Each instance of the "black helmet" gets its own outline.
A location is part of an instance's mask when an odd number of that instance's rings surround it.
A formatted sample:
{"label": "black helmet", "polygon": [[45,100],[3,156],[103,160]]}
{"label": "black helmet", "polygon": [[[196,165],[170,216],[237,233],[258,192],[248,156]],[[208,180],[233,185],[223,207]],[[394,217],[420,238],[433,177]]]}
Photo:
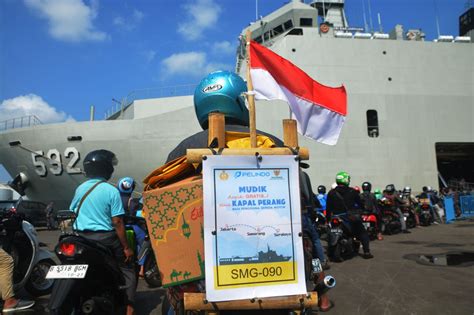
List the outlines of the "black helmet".
{"label": "black helmet", "polygon": [[364,192],[368,191],[366,192],[370,192],[372,187],[371,183],[369,182],[364,182],[362,185],[362,189]]}
{"label": "black helmet", "polygon": [[386,186],[385,191],[389,193],[394,193],[395,191],[396,190],[394,185],[392,184],[390,184]]}
{"label": "black helmet", "polygon": [[317,189],[318,193],[321,194],[325,194],[326,192],[326,187],[323,185],[319,185]]}
{"label": "black helmet", "polygon": [[114,153],[110,151],[101,149],[103,150],[95,150],[88,153],[85,158],[83,162],[84,170],[87,178],[101,177],[107,180],[109,180],[114,170],[114,166],[117,166],[118,161]]}
{"label": "black helmet", "polygon": [[422,189],[423,192],[427,192],[428,191],[428,187],[427,186],[423,186]]}

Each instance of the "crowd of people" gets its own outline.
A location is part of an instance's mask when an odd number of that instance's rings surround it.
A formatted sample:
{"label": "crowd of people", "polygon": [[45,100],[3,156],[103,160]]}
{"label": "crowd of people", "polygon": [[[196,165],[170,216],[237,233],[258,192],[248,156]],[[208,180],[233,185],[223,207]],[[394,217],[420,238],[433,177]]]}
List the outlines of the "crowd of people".
{"label": "crowd of people", "polygon": [[[362,245],[363,251],[362,257],[366,259],[374,258],[370,251],[370,240],[361,218],[362,213],[375,215],[377,219],[377,240],[383,240],[382,231],[384,230],[383,223],[383,209],[387,209],[398,218],[402,233],[410,233],[402,209],[408,209],[414,217],[416,227],[420,227],[419,211],[420,205],[427,204],[430,213],[429,224],[439,224],[444,222],[445,214],[443,207],[443,200],[446,190],[440,195],[431,186],[424,186],[421,193],[413,196],[411,187],[407,186],[401,190],[397,190],[394,184],[388,184],[383,191],[379,189],[372,190],[372,184],[367,181],[358,186],[350,187],[351,178],[347,172],[338,172],[335,178],[335,182],[328,191],[324,185],[318,186],[317,191],[314,195],[314,212],[307,217],[317,218],[317,212],[322,213],[328,223],[334,217],[342,217],[350,226],[354,237],[359,240]],[[315,247],[314,251],[322,263],[323,269],[328,269],[329,265],[319,238],[315,221],[311,226],[304,218],[304,228],[309,231]]]}

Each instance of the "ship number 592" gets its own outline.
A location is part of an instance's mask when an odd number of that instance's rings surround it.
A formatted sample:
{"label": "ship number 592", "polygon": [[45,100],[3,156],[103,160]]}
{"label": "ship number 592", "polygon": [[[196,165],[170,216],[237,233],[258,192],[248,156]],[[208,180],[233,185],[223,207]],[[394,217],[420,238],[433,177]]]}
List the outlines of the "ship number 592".
{"label": "ship number 592", "polygon": [[[42,150],[37,151],[31,154],[33,163],[35,170],[38,175],[43,177],[47,175],[49,169],[50,172],[55,175],[61,175],[63,171],[62,156],[57,149],[51,149],[45,154]],[[78,150],[74,147],[69,147],[65,149],[63,156],[69,161],[66,166],[66,172],[70,174],[76,174],[82,172],[80,168],[75,167],[77,163],[80,159],[80,154]],[[50,165],[46,165],[45,160]]]}

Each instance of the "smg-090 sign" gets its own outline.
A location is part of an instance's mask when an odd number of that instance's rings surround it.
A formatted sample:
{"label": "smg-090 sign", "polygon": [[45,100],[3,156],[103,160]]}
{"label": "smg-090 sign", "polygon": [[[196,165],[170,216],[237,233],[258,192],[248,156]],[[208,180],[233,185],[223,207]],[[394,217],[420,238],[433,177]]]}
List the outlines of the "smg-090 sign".
{"label": "smg-090 sign", "polygon": [[257,163],[254,156],[247,157],[211,156],[203,164],[206,277],[206,293],[208,301],[215,301],[284,295],[303,294],[306,290],[304,276],[302,242],[299,233],[301,231],[298,165],[293,156],[264,156],[261,162]]}

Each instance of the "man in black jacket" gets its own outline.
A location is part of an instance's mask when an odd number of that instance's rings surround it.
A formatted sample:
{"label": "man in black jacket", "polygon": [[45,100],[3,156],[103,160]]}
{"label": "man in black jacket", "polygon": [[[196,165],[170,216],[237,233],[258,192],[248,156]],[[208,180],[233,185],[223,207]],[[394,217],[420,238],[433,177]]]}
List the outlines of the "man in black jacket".
{"label": "man in black jacket", "polygon": [[358,212],[356,209],[360,209],[362,204],[359,193],[349,186],[350,180],[350,176],[345,172],[339,172],[336,176],[337,187],[328,193],[327,202],[327,208],[326,206],[328,220],[330,220],[332,216],[337,215],[343,216],[344,218],[348,220],[351,225],[351,229],[356,237],[361,241],[364,253],[362,257],[366,259],[374,258],[370,252],[369,241],[369,237],[363,225]]}

